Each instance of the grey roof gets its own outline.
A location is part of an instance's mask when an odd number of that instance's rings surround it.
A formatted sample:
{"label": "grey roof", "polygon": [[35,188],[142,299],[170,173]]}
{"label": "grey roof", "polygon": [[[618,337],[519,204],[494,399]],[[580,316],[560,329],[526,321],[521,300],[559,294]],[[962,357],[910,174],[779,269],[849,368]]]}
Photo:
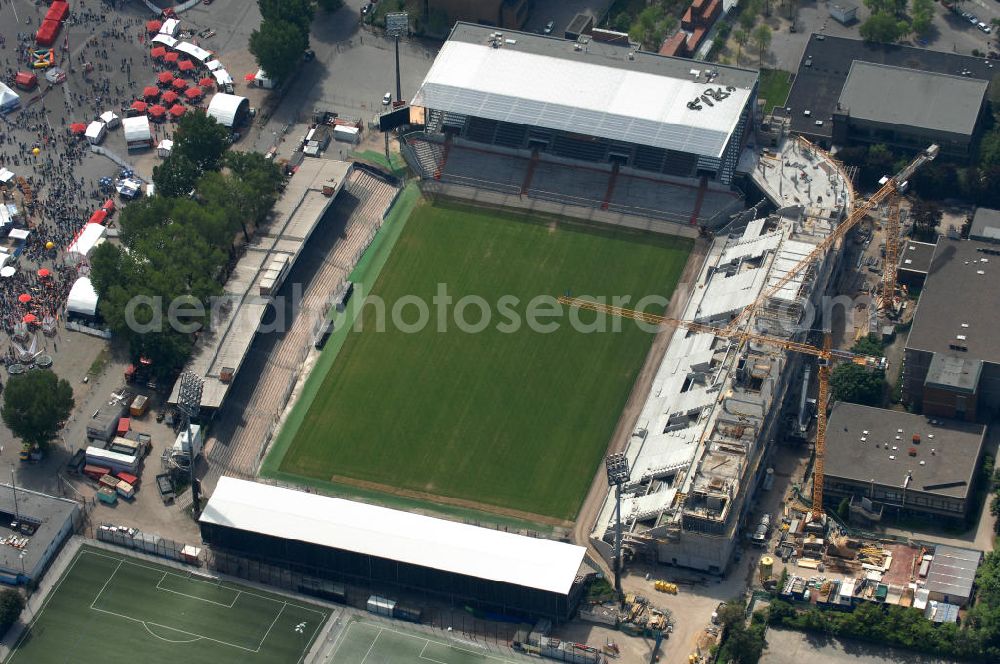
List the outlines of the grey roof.
{"label": "grey roof", "polygon": [[988,82],[971,78],[861,61],[854,61],[839,99],[839,106],[853,118],[887,124],[900,125],[970,136],[974,131],[986,94]]}
{"label": "grey roof", "polygon": [[[984,443],[985,425],[941,419],[929,420],[925,416],[841,402],[836,402],[832,408],[827,427],[825,472],[828,477],[837,477],[860,482],[875,480],[876,484],[901,488],[908,473],[913,472],[908,490],[964,499],[971,490],[976,463]],[[920,434],[921,442],[914,445],[913,434]],[[909,456],[910,447],[916,448],[916,456]]]}
{"label": "grey roof", "polygon": [[983,555],[981,551],[950,546],[941,544],[935,547],[934,557],[929,568],[925,588],[932,592],[942,593],[952,599],[966,599],[970,597],[975,577],[975,573],[979,565]]}
{"label": "grey roof", "polygon": [[[940,238],[914,316],[911,330],[907,339],[906,348],[936,353],[958,355],[991,363],[1000,363],[1000,344],[996,344],[996,330],[1000,329],[1000,308],[996,304],[996,293],[1000,291],[1000,256],[989,253],[997,251],[996,245],[979,241]],[[957,345],[968,349],[963,351],[952,347]]]}
{"label": "grey roof", "polygon": [[899,269],[903,270],[924,273],[928,273],[936,244],[909,240],[902,243],[900,250],[900,258]]}
{"label": "grey roof", "polygon": [[973,218],[969,234],[970,239],[975,239],[996,242],[1000,242],[1000,211],[987,208],[978,208]]}
{"label": "grey roof", "polygon": [[[29,576],[40,560],[52,547],[59,532],[78,509],[77,504],[73,501],[16,487],[16,513],[21,519],[37,524],[37,531],[29,537],[27,545],[21,550],[6,544],[0,544],[0,568],[10,574],[21,574],[23,569]],[[6,528],[14,520],[15,510],[15,489],[9,484],[0,484],[0,518],[9,519],[2,524]],[[4,536],[13,531],[5,531]]]}
{"label": "grey roof", "polygon": [[[832,134],[832,116],[852,64],[856,60],[968,77],[990,82],[995,72],[990,60],[921,48],[865,42],[859,39],[813,34],[806,45],[786,105],[792,109],[791,116],[792,132],[828,139]],[[809,117],[802,115],[805,109],[812,110]],[[823,120],[823,126],[816,127],[815,120]]]}
{"label": "grey roof", "polygon": [[973,395],[977,389],[982,371],[983,361],[939,353],[935,353],[930,364],[925,381],[925,386],[938,387]]}

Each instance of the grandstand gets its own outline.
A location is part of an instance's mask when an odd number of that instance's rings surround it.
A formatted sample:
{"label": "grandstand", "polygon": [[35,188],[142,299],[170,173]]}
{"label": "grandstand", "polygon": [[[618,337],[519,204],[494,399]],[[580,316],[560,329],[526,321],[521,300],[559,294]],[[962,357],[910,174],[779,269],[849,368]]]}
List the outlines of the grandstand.
{"label": "grandstand", "polygon": [[533,198],[564,198],[567,203],[610,209],[632,209],[635,214],[694,224],[722,220],[724,212],[736,211],[741,200],[729,189],[752,118],[758,79],[756,71],[646,53],[627,47],[594,41],[583,35],[576,41],[513,31],[498,33],[486,26],[457,23],[411,103],[410,123],[423,129],[405,135],[403,151],[411,165],[426,178],[486,188]]}

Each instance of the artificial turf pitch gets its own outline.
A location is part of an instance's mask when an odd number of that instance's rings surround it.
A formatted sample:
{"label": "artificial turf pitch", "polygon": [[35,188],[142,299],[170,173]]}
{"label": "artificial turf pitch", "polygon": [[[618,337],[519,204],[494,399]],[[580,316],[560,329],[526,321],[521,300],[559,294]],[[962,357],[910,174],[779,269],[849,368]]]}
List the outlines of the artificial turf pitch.
{"label": "artificial turf pitch", "polygon": [[[361,312],[362,332],[351,331],[280,462],[279,471],[325,481],[342,477],[566,520],[576,515],[654,336],[625,320],[620,332],[586,333],[571,329],[567,315],[555,319],[559,331],[545,334],[523,325],[512,333],[497,328],[507,321],[497,304],[504,295],[519,298],[515,310],[523,322],[529,301],[539,295],[632,296],[632,304],[647,294],[671,295],[691,249],[690,240],[558,220],[532,220],[511,214],[423,202],[411,215],[372,291],[386,303],[386,331],[376,332],[377,308],[368,303]],[[483,332],[469,333],[456,328],[453,306],[446,310],[447,331],[441,331],[433,298],[443,283],[455,302],[466,295],[479,295],[489,304],[493,316]],[[391,308],[401,297],[415,295],[428,304],[430,323],[418,332],[402,330],[391,323]],[[418,320],[416,306],[401,309],[407,324]],[[465,310],[467,322],[479,321],[480,310],[474,305]],[[593,320],[594,314],[576,312],[584,322]]]}
{"label": "artificial turf pitch", "polygon": [[293,664],[302,661],[328,614],[325,610],[252,589],[219,581],[116,553],[84,547],[77,554],[4,664],[64,664],[68,662],[140,662],[144,664]]}

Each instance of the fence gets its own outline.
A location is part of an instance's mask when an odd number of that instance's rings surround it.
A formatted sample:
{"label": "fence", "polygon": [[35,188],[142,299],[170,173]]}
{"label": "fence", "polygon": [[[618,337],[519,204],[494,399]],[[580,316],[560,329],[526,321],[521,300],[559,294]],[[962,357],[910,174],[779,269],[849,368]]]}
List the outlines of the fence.
{"label": "fence", "polygon": [[187,545],[136,529],[104,523],[100,523],[96,528],[90,529],[89,535],[95,539],[131,550],[185,563],[199,565],[200,561],[193,553],[191,549],[186,549]]}

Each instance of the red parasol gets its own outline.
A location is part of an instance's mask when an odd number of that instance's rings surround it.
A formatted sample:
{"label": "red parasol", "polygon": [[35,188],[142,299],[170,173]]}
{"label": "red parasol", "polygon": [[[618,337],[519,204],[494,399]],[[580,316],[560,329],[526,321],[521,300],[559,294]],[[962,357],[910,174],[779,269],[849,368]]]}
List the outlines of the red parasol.
{"label": "red parasol", "polygon": [[195,65],[189,60],[184,60],[179,61],[178,65],[178,69],[183,72],[193,71],[195,69]]}
{"label": "red parasol", "polygon": [[18,296],[18,300],[21,304],[25,304],[29,303],[32,299],[31,295],[27,293],[23,293]]}
{"label": "red parasol", "polygon": [[41,278],[45,278],[49,277],[51,273],[48,269],[44,268],[40,268],[37,272],[37,275]]}
{"label": "red parasol", "polygon": [[211,77],[203,77],[198,82],[198,86],[206,88],[215,88],[215,80]]}
{"label": "red parasol", "polygon": [[173,88],[179,92],[182,92],[188,88],[188,84],[186,80],[179,78],[174,79],[172,84]]}
{"label": "red parasol", "polygon": [[146,22],[146,29],[148,33],[158,33],[162,26],[162,22],[158,20],[151,20]]}
{"label": "red parasol", "polygon": [[168,104],[172,104],[178,100],[178,94],[172,90],[168,90],[163,94],[161,98],[163,102]]}
{"label": "red parasol", "polygon": [[86,125],[83,123],[72,123],[70,126],[70,131],[75,135],[83,135],[86,131]]}
{"label": "red parasol", "polygon": [[255,74],[253,73],[248,73],[244,75],[244,80],[248,82],[251,81],[255,80]]}
{"label": "red parasol", "polygon": [[187,109],[183,106],[179,104],[175,104],[169,109],[169,113],[175,118],[179,118],[181,116],[185,113]]}
{"label": "red parasol", "polygon": [[148,109],[149,114],[154,117],[162,117],[166,112],[166,108],[161,105],[157,104],[152,106]]}
{"label": "red parasol", "polygon": [[160,59],[164,57],[167,53],[165,48],[161,46],[157,46],[152,48],[150,52],[151,57],[155,59]]}
{"label": "red parasol", "polygon": [[154,99],[158,97],[161,91],[157,88],[152,86],[144,87],[143,96],[148,99]]}
{"label": "red parasol", "polygon": [[169,52],[164,57],[164,61],[168,63],[177,63],[180,57],[179,53],[173,52]]}
{"label": "red parasol", "polygon": [[175,77],[169,72],[164,71],[157,75],[157,81],[162,85],[167,85],[171,84]]}
{"label": "red parasol", "polygon": [[131,108],[139,113],[145,113],[148,106],[146,102],[139,100],[137,100],[132,103]]}
{"label": "red parasol", "polygon": [[204,92],[200,88],[196,87],[192,87],[186,90],[184,94],[187,99],[193,102],[203,96]]}
{"label": "red parasol", "polygon": [[37,317],[33,314],[28,313],[23,318],[23,322],[27,324],[33,324],[37,322]]}

